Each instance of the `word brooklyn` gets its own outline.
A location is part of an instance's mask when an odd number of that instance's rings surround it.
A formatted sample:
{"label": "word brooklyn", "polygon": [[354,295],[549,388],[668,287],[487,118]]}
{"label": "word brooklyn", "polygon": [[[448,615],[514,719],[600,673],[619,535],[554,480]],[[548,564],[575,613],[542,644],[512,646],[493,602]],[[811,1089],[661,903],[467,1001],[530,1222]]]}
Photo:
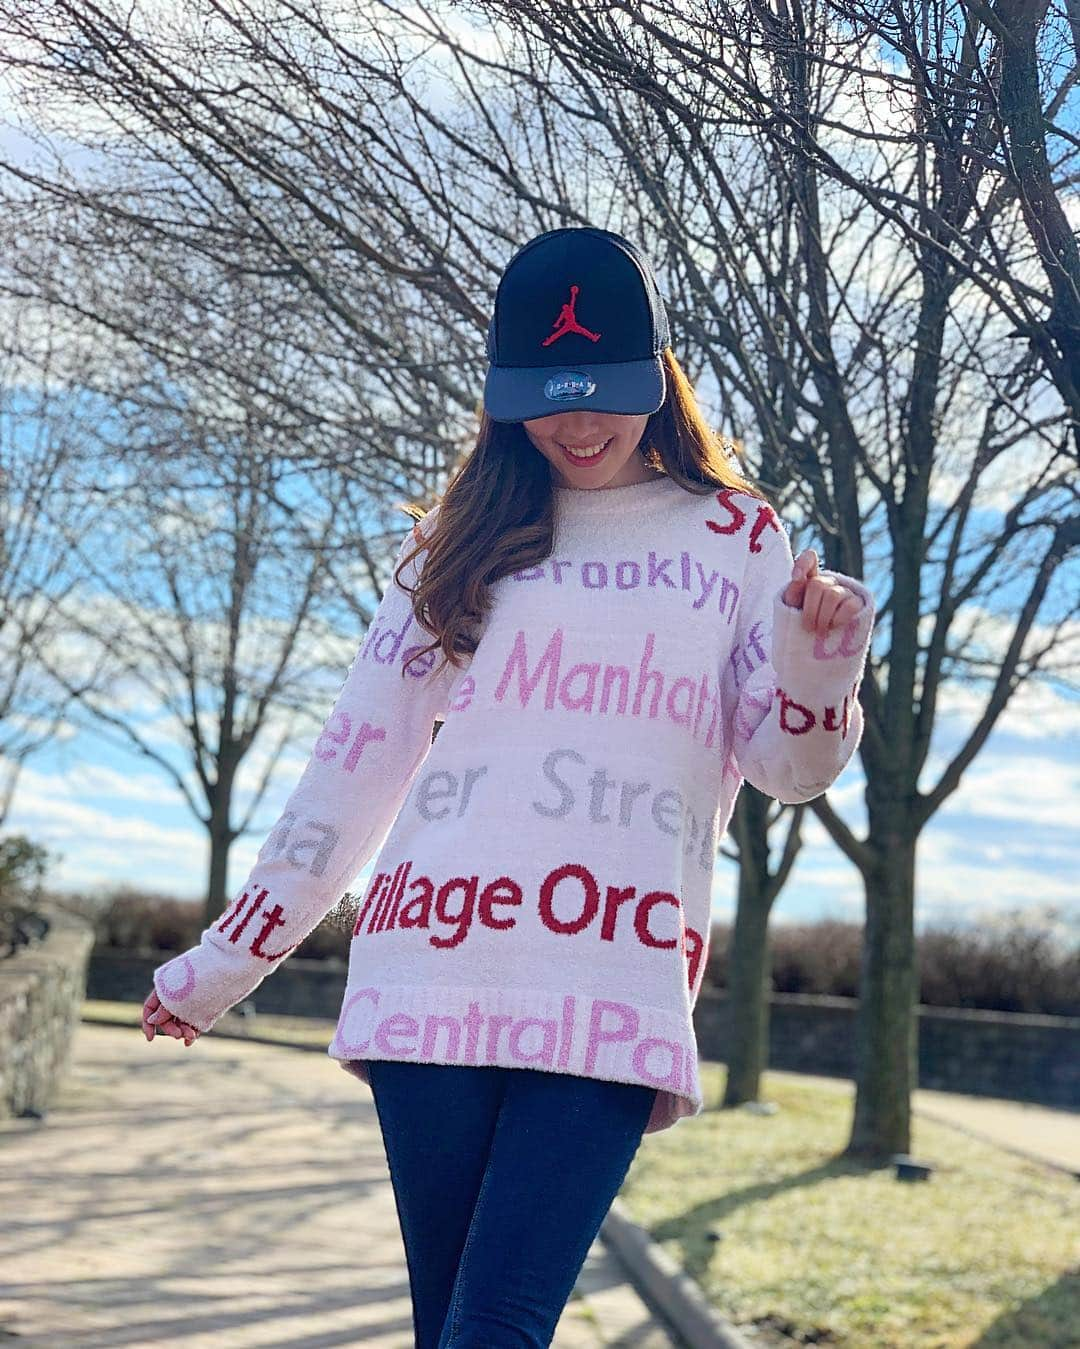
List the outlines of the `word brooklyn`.
{"label": "word brooklyn", "polygon": [[692,599],[691,608],[701,610],[715,595],[718,612],[730,623],[737,609],[740,590],[735,582],[715,569],[709,570],[686,550],[679,553],[678,566],[674,557],[663,557],[650,549],[643,561],[630,558],[611,561],[596,559],[579,562],[565,559],[549,559],[534,566],[511,574],[512,581],[525,583],[539,581],[567,588],[575,585],[582,589],[630,591],[655,588],[684,591]]}

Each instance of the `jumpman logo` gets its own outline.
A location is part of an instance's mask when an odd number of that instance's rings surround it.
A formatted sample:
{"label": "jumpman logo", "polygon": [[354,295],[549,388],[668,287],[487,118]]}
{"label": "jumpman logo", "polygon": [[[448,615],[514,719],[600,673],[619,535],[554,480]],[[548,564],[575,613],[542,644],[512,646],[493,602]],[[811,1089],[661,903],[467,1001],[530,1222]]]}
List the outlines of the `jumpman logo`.
{"label": "jumpman logo", "polygon": [[569,304],[563,304],[558,317],[553,325],[554,331],[540,343],[543,347],[549,345],[567,333],[576,332],[595,342],[599,340],[601,334],[591,332],[577,322],[574,312],[574,308],[579,290],[578,285],[571,285],[570,290],[571,298]]}

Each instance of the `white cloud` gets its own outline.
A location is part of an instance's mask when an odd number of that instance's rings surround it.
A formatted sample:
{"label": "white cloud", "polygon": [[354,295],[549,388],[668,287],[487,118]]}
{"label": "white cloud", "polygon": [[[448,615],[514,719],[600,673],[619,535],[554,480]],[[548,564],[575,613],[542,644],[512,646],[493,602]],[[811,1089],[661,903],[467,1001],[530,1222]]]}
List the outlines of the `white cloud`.
{"label": "white cloud", "polygon": [[[993,735],[1005,734],[1048,743],[1080,743],[1080,699],[1063,696],[1045,683],[1028,680],[1014,692],[996,724]],[[942,687],[938,700],[935,734],[957,735],[974,725],[985,709],[988,691],[949,681]]]}
{"label": "white cloud", "polygon": [[[8,831],[26,831],[40,841],[61,846],[73,840],[80,846],[105,839],[113,846],[129,852],[133,847],[143,852],[150,850],[178,852],[191,846],[192,830],[178,824],[159,824],[143,815],[118,813],[89,782],[84,796],[75,794],[64,773],[47,774],[24,768],[17,787],[13,811],[7,825]],[[145,793],[136,788],[124,800],[172,804],[178,822],[189,814],[176,793],[162,792],[148,783]],[[110,777],[114,770],[106,770]]]}
{"label": "white cloud", "polygon": [[939,827],[954,815],[975,817],[988,821],[1028,821],[1041,829],[1059,829],[1065,835],[1075,830],[1080,792],[1080,763],[1064,763],[1026,751],[1024,756],[983,755],[967,770],[961,787],[942,806],[937,816]]}

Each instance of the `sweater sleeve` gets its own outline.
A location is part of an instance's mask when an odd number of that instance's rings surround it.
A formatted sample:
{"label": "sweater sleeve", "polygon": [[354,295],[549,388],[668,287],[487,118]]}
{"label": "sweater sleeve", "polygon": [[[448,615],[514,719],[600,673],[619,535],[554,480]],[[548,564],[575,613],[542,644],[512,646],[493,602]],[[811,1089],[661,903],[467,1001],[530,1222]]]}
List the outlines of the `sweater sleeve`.
{"label": "sweater sleeve", "polygon": [[726,692],[733,706],[730,743],[738,773],[762,792],[786,804],[804,803],[824,793],[850,761],[861,739],[864,715],[857,697],[870,645],[875,613],[873,595],[861,581],[822,567],[819,573],[835,577],[863,597],[865,607],[842,629],[820,638],[803,626],[803,610],[788,606],[781,597],[791,579],[793,556],[786,532],[778,527],[761,553],[751,555],[734,639],[725,673]]}
{"label": "sweater sleeve", "polygon": [[[312,748],[307,765],[258,854],[247,881],[222,916],[203,931],[200,943],[154,970],[153,982],[160,1001],[171,1013],[202,1031],[209,1030],[225,1011],[252,992],[327,914],[387,833],[430,746],[435,718],[445,708],[449,685],[458,672],[452,664],[443,665],[440,649],[421,657],[402,673],[406,660],[433,639],[413,616],[410,595],[391,577],[379,607],[350,666],[339,695]],[[403,581],[415,585],[423,553],[402,571]],[[408,534],[397,552],[395,570],[413,539]]]}

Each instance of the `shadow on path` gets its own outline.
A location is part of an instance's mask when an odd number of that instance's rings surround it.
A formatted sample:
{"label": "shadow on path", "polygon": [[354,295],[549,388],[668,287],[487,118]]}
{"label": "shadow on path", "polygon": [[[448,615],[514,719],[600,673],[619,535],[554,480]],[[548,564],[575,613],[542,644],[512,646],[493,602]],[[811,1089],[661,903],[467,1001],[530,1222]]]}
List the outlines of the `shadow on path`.
{"label": "shadow on path", "polygon": [[[26,1346],[113,1349],[136,1345],[203,1347],[370,1345],[378,1349],[411,1349],[413,1342],[408,1276],[381,1134],[370,1092],[325,1055],[203,1037],[189,1050],[176,1040],[147,1042],[137,1027],[78,1026],[69,1067],[46,1118],[0,1121],[0,1269],[0,1339]],[[555,1343],[568,1349],[592,1349],[606,1343],[577,1299],[566,1308]]]}

